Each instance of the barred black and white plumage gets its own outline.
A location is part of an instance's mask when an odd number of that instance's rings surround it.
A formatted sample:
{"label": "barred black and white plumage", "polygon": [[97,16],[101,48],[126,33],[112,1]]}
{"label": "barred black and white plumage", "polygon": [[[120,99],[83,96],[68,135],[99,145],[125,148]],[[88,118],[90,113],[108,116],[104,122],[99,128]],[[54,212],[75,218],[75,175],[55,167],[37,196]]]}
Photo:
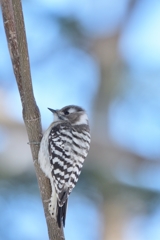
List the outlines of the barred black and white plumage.
{"label": "barred black and white plumage", "polygon": [[77,182],[83,166],[83,163],[88,153],[90,145],[90,133],[87,114],[81,107],[71,105],[58,110],[48,109],[54,113],[54,121],[45,132],[41,142],[39,154],[39,160],[40,166],[43,171],[50,180],[52,188],[52,195],[49,204],[49,211],[52,217],[56,219],[60,228],[63,221],[63,227],[65,224],[65,222],[67,203],[69,195]]}

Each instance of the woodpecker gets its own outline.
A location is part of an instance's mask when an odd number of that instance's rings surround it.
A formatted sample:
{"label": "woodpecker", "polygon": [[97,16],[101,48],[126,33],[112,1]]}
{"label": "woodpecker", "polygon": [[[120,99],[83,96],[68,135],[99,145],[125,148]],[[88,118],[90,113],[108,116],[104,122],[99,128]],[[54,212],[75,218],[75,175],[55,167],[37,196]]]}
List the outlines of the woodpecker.
{"label": "woodpecker", "polygon": [[88,154],[90,146],[90,132],[88,118],[85,110],[78,106],[70,105],[63,108],[59,110],[48,108],[54,115],[54,120],[45,132],[41,141],[39,154],[38,161],[42,170],[48,178],[49,178],[52,190],[51,197],[49,201],[48,208],[51,217],[55,218],[59,227],[60,228],[65,225],[66,212],[68,199],[69,196],[75,186],[77,182],[83,166],[83,163]]}

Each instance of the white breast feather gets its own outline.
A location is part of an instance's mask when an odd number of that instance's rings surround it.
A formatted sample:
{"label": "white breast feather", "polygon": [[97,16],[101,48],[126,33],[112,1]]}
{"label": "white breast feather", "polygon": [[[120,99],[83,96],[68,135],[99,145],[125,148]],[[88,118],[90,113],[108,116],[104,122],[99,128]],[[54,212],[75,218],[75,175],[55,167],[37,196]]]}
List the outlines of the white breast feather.
{"label": "white breast feather", "polygon": [[38,157],[38,161],[42,170],[48,178],[51,178],[51,166],[49,160],[48,144],[48,137],[50,132],[50,128],[48,128],[48,129],[44,134],[40,145],[40,149]]}

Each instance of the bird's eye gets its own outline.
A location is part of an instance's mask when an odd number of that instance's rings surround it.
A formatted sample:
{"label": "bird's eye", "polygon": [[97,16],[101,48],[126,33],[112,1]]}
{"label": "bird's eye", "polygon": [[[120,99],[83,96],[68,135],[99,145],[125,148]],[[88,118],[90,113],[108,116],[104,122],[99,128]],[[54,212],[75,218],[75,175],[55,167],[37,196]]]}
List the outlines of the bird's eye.
{"label": "bird's eye", "polygon": [[69,115],[69,111],[67,109],[64,113],[65,115]]}

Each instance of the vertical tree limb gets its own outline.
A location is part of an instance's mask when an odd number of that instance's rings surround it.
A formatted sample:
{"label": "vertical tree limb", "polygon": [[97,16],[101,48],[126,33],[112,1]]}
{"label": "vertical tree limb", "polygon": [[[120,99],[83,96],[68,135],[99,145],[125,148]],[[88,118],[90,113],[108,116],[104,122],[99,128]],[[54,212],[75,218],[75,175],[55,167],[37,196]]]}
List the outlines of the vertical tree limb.
{"label": "vertical tree limb", "polygon": [[38,157],[39,148],[39,144],[31,144],[35,142],[40,143],[42,136],[42,131],[40,113],[34,97],[32,85],[28,53],[26,37],[23,16],[22,8],[20,0],[1,0],[3,19],[8,45],[12,62],[13,68],[17,83],[21,99],[23,112],[23,117],[27,131],[31,149],[34,165],[43,203],[44,210],[48,228],[49,240],[60,240],[64,239],[63,229],[59,229],[57,225],[55,220],[51,217],[48,211],[48,201],[51,195],[51,189],[49,181],[41,170],[37,161]]}

